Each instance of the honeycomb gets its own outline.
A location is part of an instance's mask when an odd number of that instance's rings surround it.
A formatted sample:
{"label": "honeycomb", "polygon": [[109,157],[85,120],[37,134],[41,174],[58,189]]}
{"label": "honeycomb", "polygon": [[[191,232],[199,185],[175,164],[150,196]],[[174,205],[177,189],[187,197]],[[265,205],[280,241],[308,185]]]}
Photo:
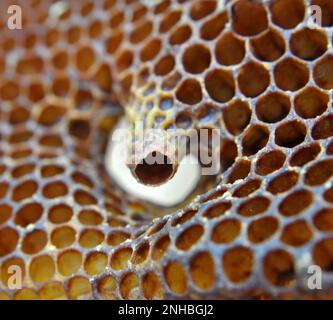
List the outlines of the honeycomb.
{"label": "honeycomb", "polygon": [[[82,0],[64,1],[26,0],[14,1],[23,8],[23,30],[9,30],[6,25],[6,11],[12,0],[1,0],[0,8],[0,299],[129,299],[248,298],[255,299],[278,298],[332,298],[333,246],[333,120],[332,105],[333,73],[332,33],[333,29],[333,4],[331,0],[212,1],[164,0],[156,4],[135,0]],[[178,210],[166,212],[132,197],[113,183],[103,165],[106,144],[114,126],[123,115],[128,118],[130,130],[139,119],[149,128],[181,128],[185,132],[194,128],[221,129],[221,170],[208,189]],[[172,175],[171,169],[156,168],[152,171],[145,166],[134,173],[145,183],[161,183]],[[323,290],[313,292],[306,287],[308,267],[315,264],[323,269]],[[322,8],[322,27],[308,28],[307,19],[310,4]],[[13,289],[8,287],[11,265],[22,269],[22,289]]]}

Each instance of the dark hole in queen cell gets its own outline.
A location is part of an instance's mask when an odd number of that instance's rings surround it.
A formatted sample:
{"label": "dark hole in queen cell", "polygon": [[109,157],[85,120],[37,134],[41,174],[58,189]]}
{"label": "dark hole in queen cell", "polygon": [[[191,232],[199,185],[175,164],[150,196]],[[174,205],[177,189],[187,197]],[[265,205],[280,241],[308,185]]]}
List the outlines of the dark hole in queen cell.
{"label": "dark hole in queen cell", "polygon": [[167,156],[155,151],[152,152],[138,164],[135,166],[134,173],[136,177],[141,183],[149,185],[159,185],[165,182],[170,179],[173,175],[175,170],[173,165],[170,160]]}

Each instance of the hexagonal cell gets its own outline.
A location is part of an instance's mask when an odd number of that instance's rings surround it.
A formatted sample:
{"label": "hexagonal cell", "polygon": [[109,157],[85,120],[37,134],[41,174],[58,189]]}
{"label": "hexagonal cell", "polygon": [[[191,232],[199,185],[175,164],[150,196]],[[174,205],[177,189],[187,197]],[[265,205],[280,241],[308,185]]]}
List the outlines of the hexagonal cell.
{"label": "hexagonal cell", "polygon": [[142,290],[145,298],[148,299],[162,299],[163,297],[163,290],[162,285],[158,276],[153,272],[150,272],[146,273],[142,280]]}
{"label": "hexagonal cell", "polygon": [[290,29],[295,28],[298,24],[302,22],[305,17],[306,10],[305,5],[303,0],[274,0],[272,3],[270,8],[272,16],[272,21],[277,25],[282,28],[286,29]]}
{"label": "hexagonal cell", "polygon": [[236,247],[227,250],[224,254],[222,258],[222,263],[224,272],[229,280],[234,283],[240,283],[244,282],[251,276],[254,262],[253,252],[249,248],[243,247]]}
{"label": "hexagonal cell", "polygon": [[238,81],[239,87],[241,91],[245,96],[250,97],[256,97],[262,93],[266,90],[270,83],[270,76],[268,71],[265,66],[259,63],[252,61],[241,67],[238,77]]}
{"label": "hexagonal cell", "polygon": [[140,22],[138,22],[138,25],[134,25],[133,32],[129,35],[130,40],[133,44],[137,44],[141,42],[147,38],[150,34],[152,32],[153,24],[151,21],[147,20],[146,21]]}
{"label": "hexagonal cell", "polygon": [[107,64],[101,64],[97,69],[93,77],[93,81],[94,81],[98,89],[99,89],[104,93],[111,94],[112,92],[113,84],[113,80],[110,66]]}
{"label": "hexagonal cell", "polygon": [[9,188],[9,187],[8,183],[3,182],[5,183],[0,183],[0,198],[6,197],[4,196],[6,195]]}
{"label": "hexagonal cell", "polygon": [[8,137],[8,142],[12,144],[18,144],[26,142],[31,138],[32,134],[32,132],[23,128],[16,130]]}
{"label": "hexagonal cell", "polygon": [[0,213],[1,211],[0,220],[0,225],[3,224],[11,217],[13,210],[10,205],[3,203],[1,204],[0,205]]}
{"label": "hexagonal cell", "polygon": [[100,278],[97,282],[97,288],[98,292],[102,298],[107,300],[116,299],[115,291],[117,286],[117,283],[115,279],[111,276],[107,276]]}
{"label": "hexagonal cell", "polygon": [[297,247],[306,244],[312,237],[312,232],[307,222],[303,220],[299,220],[299,221],[292,222],[286,226],[285,227],[282,232],[281,237],[280,236],[281,241],[289,245]]}
{"label": "hexagonal cell", "polygon": [[121,30],[119,30],[112,32],[112,33],[105,41],[105,47],[106,51],[110,54],[112,54],[116,52],[120,46],[123,40],[124,36]]}
{"label": "hexagonal cell", "polygon": [[103,221],[104,220],[102,216],[95,210],[91,209],[86,209],[88,210],[81,210],[78,216],[78,218],[81,224],[85,225],[92,226],[100,225]]}
{"label": "hexagonal cell", "polygon": [[207,40],[212,40],[216,38],[223,30],[228,20],[228,16],[227,12],[223,11],[222,12],[217,14],[217,15],[207,19],[203,24],[200,29],[200,35],[202,39]]}
{"label": "hexagonal cell", "polygon": [[[253,36],[265,30],[268,26],[268,22],[266,9],[262,3],[256,2],[249,0],[241,0],[234,2],[232,9],[232,26],[234,31],[243,36]],[[253,23],[254,20],[257,23]]]}
{"label": "hexagonal cell", "polygon": [[28,288],[24,288],[22,289],[17,291],[13,296],[14,300],[38,300],[39,298],[37,294],[34,290]]}
{"label": "hexagonal cell", "polygon": [[39,220],[43,212],[43,208],[39,203],[35,202],[30,202],[32,203],[27,203],[22,206],[16,213],[15,218],[14,220],[16,224],[21,226],[24,227]]}
{"label": "hexagonal cell", "polygon": [[87,139],[89,137],[90,131],[90,124],[88,120],[88,119],[81,118],[83,119],[78,118],[70,119],[70,120],[68,124],[68,133],[72,136],[78,139],[83,140]]}
{"label": "hexagonal cell", "polygon": [[190,271],[192,279],[196,287],[202,290],[207,290],[213,286],[215,277],[215,270],[214,261],[210,253],[204,251],[198,253],[191,259],[190,264]]}
{"label": "hexagonal cell", "polygon": [[62,51],[58,52],[55,52],[52,57],[52,63],[55,68],[61,70],[66,68],[68,64],[69,58],[67,53]]}
{"label": "hexagonal cell", "polygon": [[76,53],[76,65],[79,71],[86,72],[95,62],[95,54],[93,50],[89,47],[82,47],[78,49]]}
{"label": "hexagonal cell", "polygon": [[68,189],[67,185],[60,181],[54,181],[56,182],[52,182],[44,186],[42,192],[44,197],[51,199],[52,199],[64,196],[68,193]]}
{"label": "hexagonal cell", "polygon": [[286,171],[273,178],[268,184],[267,189],[270,193],[275,194],[282,193],[287,191],[297,184],[299,176],[297,172],[289,170],[286,170]]}
{"label": "hexagonal cell", "polygon": [[67,299],[67,296],[62,284],[58,282],[50,282],[46,284],[45,284],[39,291],[40,298],[44,300],[58,300],[63,299],[61,300]]}
{"label": "hexagonal cell", "polygon": [[107,264],[108,260],[108,257],[105,253],[101,252],[92,252],[87,256],[85,260],[84,265],[85,272],[89,275],[95,275],[103,273],[106,269]]}
{"label": "hexagonal cell", "polygon": [[111,17],[110,16],[109,25],[111,29],[117,28],[121,26],[124,21],[125,16],[124,12],[123,12],[119,10],[114,10]]}
{"label": "hexagonal cell", "polygon": [[3,100],[13,100],[19,96],[19,87],[14,81],[8,80],[6,81],[4,81],[0,87],[0,98]]}
{"label": "hexagonal cell", "polygon": [[35,254],[39,252],[46,246],[47,242],[47,234],[42,230],[35,230],[31,232],[27,234],[26,234],[21,245],[21,248],[24,253],[29,254]]}
{"label": "hexagonal cell", "polygon": [[233,197],[241,198],[246,197],[253,193],[260,188],[261,184],[261,180],[259,179],[252,179],[247,182],[244,183],[233,192]]}
{"label": "hexagonal cell", "polygon": [[159,52],[162,44],[160,39],[158,38],[153,38],[144,45],[140,52],[140,58],[142,62],[150,61],[150,60],[154,59]]}
{"label": "hexagonal cell", "polygon": [[313,219],[313,222],[317,229],[324,232],[329,232],[333,230],[333,209],[331,208],[324,208],[317,212]]}
{"label": "hexagonal cell", "polygon": [[220,151],[220,159],[221,171],[223,172],[233,165],[238,155],[238,150],[237,145],[234,141],[230,140],[223,140]]}
{"label": "hexagonal cell", "polygon": [[76,233],[74,229],[68,226],[64,226],[56,228],[52,231],[51,236],[51,242],[56,248],[60,248],[60,249],[64,248],[69,247],[74,243],[76,237]]}
{"label": "hexagonal cell", "polygon": [[180,45],[184,43],[189,40],[192,34],[192,30],[190,25],[186,24],[185,24],[178,26],[175,30],[174,29],[170,35],[169,40],[169,41],[171,45]]}
{"label": "hexagonal cell", "polygon": [[278,229],[279,225],[279,223],[277,219],[273,217],[263,217],[251,222],[251,223],[248,228],[248,237],[251,242],[256,244],[261,243],[267,240],[273,236]]}
{"label": "hexagonal cell", "polygon": [[274,75],[275,81],[278,87],[283,90],[288,91],[296,91],[300,89],[306,85],[309,80],[309,71],[307,65],[295,59],[291,58],[287,58],[277,63],[274,69]]}
{"label": "hexagonal cell", "polygon": [[65,169],[62,167],[57,165],[49,164],[50,165],[45,165],[41,167],[40,172],[42,177],[45,178],[49,178],[57,176],[65,172]]}
{"label": "hexagonal cell", "polygon": [[315,65],[313,71],[313,76],[317,85],[324,89],[329,90],[333,88],[333,56],[329,55],[327,55],[318,61]]}
{"label": "hexagonal cell", "polygon": [[261,35],[251,39],[250,43],[252,52],[259,60],[271,62],[276,60],[280,58],[285,52],[285,48],[286,46],[283,38],[278,31],[274,29],[270,29]]}
{"label": "hexagonal cell", "polygon": [[63,106],[50,104],[52,105],[46,105],[42,107],[41,108],[37,121],[38,121],[38,123],[44,126],[51,126],[55,124],[60,121],[66,112],[66,110]]}
{"label": "hexagonal cell", "polygon": [[87,297],[91,296],[92,288],[90,283],[89,280],[83,277],[79,276],[75,276],[69,280],[67,285],[68,287],[69,297],[72,299],[77,299],[81,297]]}
{"label": "hexagonal cell", "polygon": [[265,122],[270,123],[274,123],[280,121],[287,116],[291,108],[291,104],[288,96],[280,92],[271,92],[263,96],[258,99],[256,105],[256,112],[259,119]]}
{"label": "hexagonal cell", "polygon": [[293,286],[295,279],[295,272],[294,261],[292,255],[288,252],[282,249],[275,249],[275,250],[268,252],[265,257],[263,263],[263,268],[264,274],[267,280],[272,284],[276,286],[289,287]]}
{"label": "hexagonal cell", "polygon": [[293,54],[302,59],[307,60],[315,60],[326,52],[328,43],[326,35],[323,31],[314,29],[303,29],[296,32],[291,36],[290,41],[290,48]]}
{"label": "hexagonal cell", "polygon": [[212,241],[218,244],[224,244],[229,243],[235,240],[239,234],[241,230],[241,225],[239,221],[235,219],[225,219],[215,225],[213,231],[212,229],[211,239]]}
{"label": "hexagonal cell", "polygon": [[275,141],[277,145],[288,148],[292,148],[303,142],[307,133],[307,130],[305,125],[301,122],[297,120],[293,120],[286,122],[278,126],[275,132]]}
{"label": "hexagonal cell", "polygon": [[144,242],[137,247],[139,248],[136,248],[132,256],[131,261],[134,265],[137,265],[143,263],[147,260],[150,248],[149,242]]}
{"label": "hexagonal cell", "polygon": [[19,236],[15,229],[14,229],[10,227],[4,227],[0,229],[0,257],[6,256],[15,250],[19,239]]}
{"label": "hexagonal cell", "polygon": [[[81,31],[80,27],[73,25],[75,26],[71,26],[67,31],[66,37],[69,44],[73,44],[79,41],[81,35]],[[50,37],[52,36],[50,35],[49,34],[49,38],[48,42],[53,42]],[[52,38],[56,36],[55,34]]]}
{"label": "hexagonal cell", "polygon": [[180,83],[180,84],[176,92],[176,96],[179,101],[185,104],[187,104],[191,105],[196,104],[200,102],[202,98],[202,92],[200,83],[195,79],[187,79]]}
{"label": "hexagonal cell", "polygon": [[178,21],[180,20],[182,13],[180,10],[173,10],[175,11],[170,11],[165,13],[160,23],[159,32],[164,33],[168,31],[174,26],[175,26]]}
{"label": "hexagonal cell", "polygon": [[81,205],[93,205],[97,203],[97,201],[95,197],[88,192],[83,190],[77,190],[74,194],[74,198],[77,203]]}
{"label": "hexagonal cell", "polygon": [[307,169],[304,179],[304,181],[307,185],[312,186],[316,186],[324,184],[327,181],[332,177],[333,173],[333,160],[327,159],[329,160],[322,160],[314,164]]}
{"label": "hexagonal cell", "polygon": [[53,92],[55,96],[60,97],[66,97],[69,93],[71,89],[71,85],[72,85],[70,81],[67,77],[63,76],[58,76],[53,80],[52,89]]}
{"label": "hexagonal cell", "polygon": [[190,249],[195,243],[199,241],[204,232],[203,226],[199,225],[193,225],[184,230],[177,238],[176,243],[177,248],[181,250],[186,251]]}
{"label": "hexagonal cell", "polygon": [[155,74],[160,76],[164,76],[171,72],[174,69],[175,65],[175,60],[173,56],[171,55],[165,55],[167,56],[162,57],[156,62],[154,70]]}
{"label": "hexagonal cell", "polygon": [[68,251],[64,251],[58,256],[57,263],[57,268],[60,274],[64,276],[68,276],[73,274],[78,271],[81,267],[82,263],[82,258],[81,253],[76,250],[66,250]]}
{"label": "hexagonal cell", "polygon": [[128,49],[125,49],[123,50],[117,54],[116,65],[119,72],[124,71],[129,69],[132,64],[134,60],[134,56],[132,51]]}
{"label": "hexagonal cell", "polygon": [[268,175],[273,172],[278,170],[284,165],[286,158],[285,154],[282,151],[278,150],[272,150],[274,151],[267,152],[260,156],[256,163],[256,173],[263,176]]}
{"label": "hexagonal cell", "polygon": [[326,152],[328,155],[333,155],[333,144],[331,141],[327,147]]}
{"label": "hexagonal cell", "polygon": [[202,19],[207,16],[213,13],[215,10],[217,6],[217,4],[215,0],[208,0],[203,3],[201,2],[203,1],[194,1],[190,9],[190,16],[192,19],[196,21]]}
{"label": "hexagonal cell", "polygon": [[290,164],[293,166],[297,166],[301,167],[310,162],[316,159],[319,154],[321,150],[321,147],[317,144],[311,144],[313,145],[306,146],[298,150],[293,153],[290,159]]}
{"label": "hexagonal cell", "polygon": [[138,6],[133,9],[132,17],[131,21],[134,22],[139,21],[137,20],[143,19],[148,11],[147,7],[143,4],[139,4]]}
{"label": "hexagonal cell", "polygon": [[325,271],[330,272],[332,272],[333,256],[333,238],[329,237],[327,237],[322,240],[318,241],[314,247],[312,256],[315,263],[317,265]]}
{"label": "hexagonal cell", "polygon": [[175,120],[175,123],[178,128],[186,129],[190,127],[191,127],[192,123],[192,116],[189,112],[185,111],[178,113]]}
{"label": "hexagonal cell", "polygon": [[263,213],[267,210],[270,205],[270,201],[268,198],[261,196],[256,196],[242,202],[242,204],[238,207],[237,211],[241,216],[248,217],[254,216]]}
{"label": "hexagonal cell", "polygon": [[98,38],[101,34],[103,29],[103,25],[101,21],[96,20],[91,22],[89,27],[88,29],[88,33],[90,38],[94,39]]}
{"label": "hexagonal cell", "polygon": [[211,55],[209,49],[207,48],[202,44],[194,44],[186,48],[182,58],[182,62],[185,70],[190,73],[194,74],[198,74],[203,72],[204,70],[208,68],[211,62]]}
{"label": "hexagonal cell", "polygon": [[127,247],[126,247],[119,249],[113,253],[113,254],[110,261],[110,266],[115,270],[121,270],[125,268],[132,255],[132,249]]}
{"label": "hexagonal cell", "polygon": [[80,235],[79,240],[79,244],[84,248],[93,248],[97,246],[103,242],[105,237],[104,233],[98,230],[94,229],[85,229]]}
{"label": "hexagonal cell", "polygon": [[256,154],[257,152],[265,147],[268,141],[269,137],[269,133],[268,129],[264,126],[260,125],[254,125],[249,127],[246,131],[242,140],[242,149],[243,155],[247,156]]}
{"label": "hexagonal cell", "polygon": [[329,96],[326,92],[322,91],[315,87],[307,87],[297,95],[294,102],[295,106],[295,112],[303,118],[307,119],[316,117],[320,115],[325,112],[328,107],[329,100]]}
{"label": "hexagonal cell", "polygon": [[31,173],[36,168],[35,164],[29,163],[24,163],[26,164],[19,165],[13,168],[12,173],[11,172],[12,177],[16,179]]}
{"label": "hexagonal cell", "polygon": [[245,179],[248,175],[250,173],[251,167],[251,163],[250,161],[245,159],[240,159],[242,160],[237,161],[232,168],[230,173],[228,177],[228,183],[232,183],[240,179]]}
{"label": "hexagonal cell", "polygon": [[200,105],[197,110],[196,108],[195,115],[199,125],[212,124],[216,122],[220,117],[220,110],[218,106],[210,103],[205,103],[207,104]]}
{"label": "hexagonal cell", "polygon": [[9,114],[9,123],[15,125],[20,124],[25,122],[29,119],[30,113],[26,108],[17,106],[18,107],[13,107]]}
{"label": "hexagonal cell", "polygon": [[45,97],[46,93],[46,89],[44,86],[44,84],[37,82],[36,83],[32,82],[31,82],[28,87],[27,90],[27,97],[28,97],[30,101],[35,102],[35,103],[42,100]]}
{"label": "hexagonal cell", "polygon": [[36,192],[38,188],[38,184],[33,180],[27,180],[20,183],[16,186],[15,187],[12,192],[12,200],[16,202],[22,201],[24,199],[31,198],[34,193],[36,193]]}
{"label": "hexagonal cell", "polygon": [[164,12],[170,7],[171,3],[171,1],[169,0],[164,0],[156,4],[155,8],[154,9],[154,13],[158,15],[159,15]]}
{"label": "hexagonal cell", "polygon": [[57,148],[63,147],[63,141],[61,137],[57,134],[48,134],[41,136],[39,140],[39,144],[43,146]]}
{"label": "hexagonal cell", "polygon": [[240,63],[244,59],[245,55],[245,41],[239,38],[229,31],[228,33],[223,33],[216,43],[215,49],[215,53],[216,59],[220,64],[229,66],[230,65],[236,65]]}
{"label": "hexagonal cell", "polygon": [[169,246],[170,242],[170,239],[168,235],[164,235],[157,240],[152,249],[152,259],[155,260],[160,260],[164,255]]}
{"label": "hexagonal cell", "polygon": [[205,86],[207,91],[211,98],[218,102],[226,102],[232,99],[235,93],[235,85],[234,80],[232,75],[229,71],[222,69],[216,69],[211,71],[206,75],[205,80]]}
{"label": "hexagonal cell", "polygon": [[43,72],[44,66],[44,62],[41,57],[30,55],[20,60],[19,60],[16,67],[16,71],[18,74],[25,75],[42,74]]}
{"label": "hexagonal cell", "polygon": [[323,197],[325,200],[326,201],[330,203],[333,203],[333,187],[328,188],[325,192],[324,191]]}
{"label": "hexagonal cell", "polygon": [[313,127],[311,132],[311,136],[316,140],[326,139],[332,136],[333,136],[333,114],[329,114],[329,115],[324,116],[317,121]]}
{"label": "hexagonal cell", "polygon": [[164,271],[164,276],[167,284],[171,291],[179,295],[184,294],[187,288],[187,279],[184,268],[183,268],[181,264],[176,261],[171,261],[165,266]]}
{"label": "hexagonal cell", "polygon": [[39,283],[43,283],[51,279],[53,276],[55,272],[55,265],[53,260],[51,256],[47,255],[44,255],[33,258],[29,266],[29,273],[30,277],[34,282]]}

